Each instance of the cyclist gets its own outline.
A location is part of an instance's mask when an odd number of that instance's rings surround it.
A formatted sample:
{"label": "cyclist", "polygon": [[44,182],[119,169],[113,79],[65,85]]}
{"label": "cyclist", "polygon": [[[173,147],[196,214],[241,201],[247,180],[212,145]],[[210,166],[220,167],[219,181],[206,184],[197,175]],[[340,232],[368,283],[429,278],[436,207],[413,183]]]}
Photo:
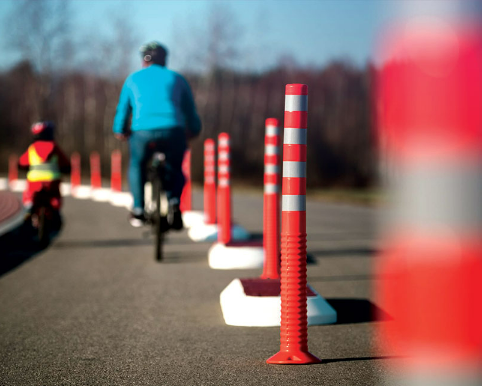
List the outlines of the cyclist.
{"label": "cyclist", "polygon": [[[128,219],[133,227],[140,227],[145,223],[144,208],[144,187],[146,180],[146,163],[155,151],[163,152],[166,156],[166,167],[163,182],[169,202],[168,221],[170,228],[180,230],[183,226],[179,204],[181,194],[185,181],[181,168],[183,157],[187,147],[187,139],[195,137],[201,132],[201,122],[197,113],[190,86],[180,74],[166,68],[167,49],[157,42],[152,42],[142,46],[140,50],[144,68],[129,75],[125,81],[120,95],[113,126],[114,135],[121,140],[129,139],[130,157],[128,178],[133,199],[133,207]],[[132,115],[131,125],[129,129],[129,119]]]}
{"label": "cyclist", "polygon": [[19,168],[28,169],[27,178],[27,185],[23,195],[23,203],[28,212],[32,207],[36,194],[42,190],[46,191],[51,198],[50,203],[53,209],[59,211],[62,203],[60,191],[61,173],[70,173],[70,163],[68,159],[54,140],[55,125],[49,121],[33,123],[31,131],[34,136],[34,140],[25,153],[19,158]]}

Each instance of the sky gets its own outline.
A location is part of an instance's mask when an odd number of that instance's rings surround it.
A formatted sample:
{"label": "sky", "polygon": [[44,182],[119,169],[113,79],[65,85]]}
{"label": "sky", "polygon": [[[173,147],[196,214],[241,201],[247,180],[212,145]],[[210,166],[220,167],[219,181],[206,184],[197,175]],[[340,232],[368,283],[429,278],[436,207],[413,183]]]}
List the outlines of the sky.
{"label": "sky", "polygon": [[[395,19],[400,9],[401,0],[236,0],[229,1],[207,0],[176,1],[138,0],[71,0],[71,8],[76,32],[93,31],[97,34],[109,34],[109,21],[115,15],[120,13],[128,16],[140,45],[147,41],[156,40],[165,44],[172,53],[180,54],[186,44],[197,39],[202,30],[200,26],[205,23],[210,9],[221,7],[229,10],[232,15],[231,21],[235,24],[236,37],[240,48],[239,64],[259,71],[275,65],[281,56],[290,56],[301,65],[321,66],[335,59],[351,60],[356,65],[362,66],[373,56],[375,42],[388,23]],[[9,48],[4,34],[0,34],[0,45],[4,51],[0,59],[0,69],[9,67],[18,60],[18,56]],[[0,5],[0,18],[7,16],[15,0],[1,0]],[[169,64],[176,69],[181,63],[176,60],[177,56],[173,55],[174,61]],[[132,57],[137,59],[138,53],[133,51]]]}

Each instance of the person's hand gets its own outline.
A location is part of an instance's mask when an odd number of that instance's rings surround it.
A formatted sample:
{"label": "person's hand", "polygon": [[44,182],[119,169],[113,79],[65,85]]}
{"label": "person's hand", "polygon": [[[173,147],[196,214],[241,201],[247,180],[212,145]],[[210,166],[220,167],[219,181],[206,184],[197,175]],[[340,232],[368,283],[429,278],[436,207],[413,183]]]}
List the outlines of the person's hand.
{"label": "person's hand", "polygon": [[125,141],[130,137],[126,134],[121,133],[117,133],[114,135],[117,140],[121,141]]}

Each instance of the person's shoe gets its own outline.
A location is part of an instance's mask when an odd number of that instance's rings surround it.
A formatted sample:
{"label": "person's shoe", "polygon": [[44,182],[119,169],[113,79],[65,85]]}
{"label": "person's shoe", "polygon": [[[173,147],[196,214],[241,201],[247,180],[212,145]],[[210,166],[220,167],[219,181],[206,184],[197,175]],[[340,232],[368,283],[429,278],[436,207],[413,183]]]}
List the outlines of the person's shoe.
{"label": "person's shoe", "polygon": [[138,228],[144,226],[145,222],[146,224],[146,219],[144,215],[144,213],[138,214],[131,212],[129,216],[129,222],[133,227]]}
{"label": "person's shoe", "polygon": [[184,226],[183,225],[182,214],[178,204],[171,204],[169,207],[167,219],[169,224],[170,228],[177,231],[182,230]]}

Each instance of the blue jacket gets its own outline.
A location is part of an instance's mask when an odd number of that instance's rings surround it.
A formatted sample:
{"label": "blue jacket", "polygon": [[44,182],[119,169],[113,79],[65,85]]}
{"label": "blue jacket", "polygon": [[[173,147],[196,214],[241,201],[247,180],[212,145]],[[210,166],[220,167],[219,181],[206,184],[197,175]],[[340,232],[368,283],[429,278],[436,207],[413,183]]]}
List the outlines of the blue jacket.
{"label": "blue jacket", "polygon": [[122,89],[114,120],[113,131],[120,134],[126,132],[129,118],[132,113],[131,131],[164,129],[179,127],[187,129],[195,136],[201,131],[201,122],[197,113],[190,86],[181,75],[160,65],[153,64],[148,67],[133,73],[127,77]]}

